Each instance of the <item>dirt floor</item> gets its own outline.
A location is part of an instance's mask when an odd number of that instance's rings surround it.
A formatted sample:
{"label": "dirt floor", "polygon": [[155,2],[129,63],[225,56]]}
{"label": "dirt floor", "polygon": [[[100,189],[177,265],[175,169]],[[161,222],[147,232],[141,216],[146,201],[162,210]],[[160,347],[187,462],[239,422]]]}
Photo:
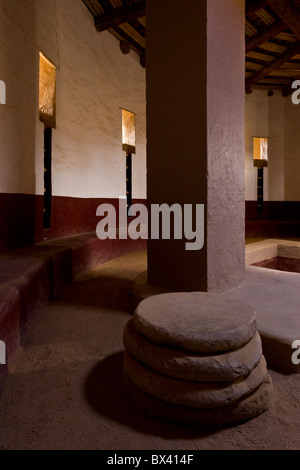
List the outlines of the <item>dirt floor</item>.
{"label": "dirt floor", "polygon": [[123,350],[122,335],[126,322],[131,318],[132,286],[135,276],[146,269],[145,252],[115,260],[103,265],[66,289],[63,295],[53,301],[39,314],[18,355],[0,401],[0,449],[51,449],[150,450],[169,450],[294,449],[300,450],[299,424],[300,420],[300,375],[284,375],[278,372],[270,371],[274,384],[273,408],[256,419],[234,427],[211,429],[193,428],[156,421],[140,412],[124,393],[121,384],[121,375]]}

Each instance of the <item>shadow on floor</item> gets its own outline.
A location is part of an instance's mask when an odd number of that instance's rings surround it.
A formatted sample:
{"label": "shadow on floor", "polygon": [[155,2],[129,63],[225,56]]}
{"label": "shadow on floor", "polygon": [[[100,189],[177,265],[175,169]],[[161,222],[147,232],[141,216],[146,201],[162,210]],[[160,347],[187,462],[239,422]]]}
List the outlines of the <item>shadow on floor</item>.
{"label": "shadow on floor", "polygon": [[167,423],[153,418],[138,409],[123,390],[121,377],[123,360],[123,352],[118,352],[108,357],[94,367],[87,378],[85,386],[85,394],[89,404],[98,414],[127,427],[141,433],[160,437],[168,439],[176,439],[180,438],[191,439],[213,435],[221,431],[223,428],[212,428],[190,427]]}

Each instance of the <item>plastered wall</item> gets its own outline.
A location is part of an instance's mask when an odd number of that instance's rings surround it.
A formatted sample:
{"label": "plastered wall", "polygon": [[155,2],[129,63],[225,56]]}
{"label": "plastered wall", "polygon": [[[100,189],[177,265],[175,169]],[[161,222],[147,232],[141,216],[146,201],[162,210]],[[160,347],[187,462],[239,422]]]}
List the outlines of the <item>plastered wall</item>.
{"label": "plastered wall", "polygon": [[[0,106],[0,193],[43,194],[43,126],[38,117],[38,67],[40,50],[57,66],[57,128],[53,133],[53,195],[83,198],[117,198],[125,195],[125,156],[121,146],[121,107],[136,113],[137,139],[137,152],[133,164],[133,198],[146,198],[145,70],[140,66],[138,58],[133,52],[125,56],[120,52],[118,41],[108,32],[98,34],[94,29],[92,17],[81,0],[0,0],[0,79],[6,82],[8,104]],[[265,170],[265,200],[276,201],[297,201],[300,197],[299,173],[300,167],[300,136],[299,132],[300,106],[294,106],[289,98],[283,98],[278,91],[270,98],[265,91],[255,91],[246,98],[246,200],[256,200],[256,172],[252,160],[252,136],[269,137],[269,168]]]}
{"label": "plastered wall", "polygon": [[246,120],[245,125],[246,137],[245,142],[246,192],[246,201],[256,200],[257,194],[257,170],[253,165],[253,137],[269,137],[269,166],[264,171],[265,180],[264,189],[264,200],[269,201],[300,201],[300,135],[299,131],[300,121],[300,107],[293,104],[290,97],[284,98],[279,91],[274,93],[272,97],[267,96],[267,91],[255,90],[252,94],[246,96]]}
{"label": "plastered wall", "polygon": [[53,131],[53,196],[68,196],[78,198],[117,198],[126,194],[125,154],[122,150],[122,107],[136,113],[137,152],[133,164],[133,198],[146,198],[145,70],[141,67],[137,55],[133,52],[125,56],[120,52],[119,43],[109,32],[97,33],[94,27],[93,18],[81,0],[0,0],[0,79],[5,81],[7,88],[7,105],[0,107],[0,192],[5,193],[43,194],[43,124],[39,121],[38,102],[39,51],[43,52],[57,67],[57,129]]}

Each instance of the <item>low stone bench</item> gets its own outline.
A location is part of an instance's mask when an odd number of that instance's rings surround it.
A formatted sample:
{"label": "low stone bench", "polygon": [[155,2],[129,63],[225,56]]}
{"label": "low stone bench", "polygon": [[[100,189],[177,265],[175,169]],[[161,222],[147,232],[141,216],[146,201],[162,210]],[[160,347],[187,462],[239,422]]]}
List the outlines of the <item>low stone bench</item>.
{"label": "low stone bench", "polygon": [[94,232],[54,240],[14,251],[0,256],[0,340],[4,342],[6,347],[6,365],[0,365],[0,394],[17,351],[29,327],[38,313],[47,303],[52,298],[59,295],[69,283],[81,277],[88,271],[114,258],[139,250],[145,249],[145,240],[99,240]]}

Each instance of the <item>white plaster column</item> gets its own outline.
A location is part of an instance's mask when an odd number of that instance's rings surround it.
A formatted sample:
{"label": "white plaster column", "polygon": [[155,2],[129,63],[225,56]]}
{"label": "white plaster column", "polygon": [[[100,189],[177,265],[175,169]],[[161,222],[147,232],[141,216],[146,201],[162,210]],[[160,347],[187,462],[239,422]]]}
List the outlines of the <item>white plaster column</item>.
{"label": "white plaster column", "polygon": [[205,244],[203,249],[198,251],[186,251],[185,240],[148,240],[148,283],[180,291],[225,291],[243,283],[244,279],[245,234],[244,227],[245,195],[244,158],[244,111],[245,93],[244,86],[245,60],[244,41],[244,0],[147,0],[146,5],[147,27],[147,185],[149,204],[205,204]]}

